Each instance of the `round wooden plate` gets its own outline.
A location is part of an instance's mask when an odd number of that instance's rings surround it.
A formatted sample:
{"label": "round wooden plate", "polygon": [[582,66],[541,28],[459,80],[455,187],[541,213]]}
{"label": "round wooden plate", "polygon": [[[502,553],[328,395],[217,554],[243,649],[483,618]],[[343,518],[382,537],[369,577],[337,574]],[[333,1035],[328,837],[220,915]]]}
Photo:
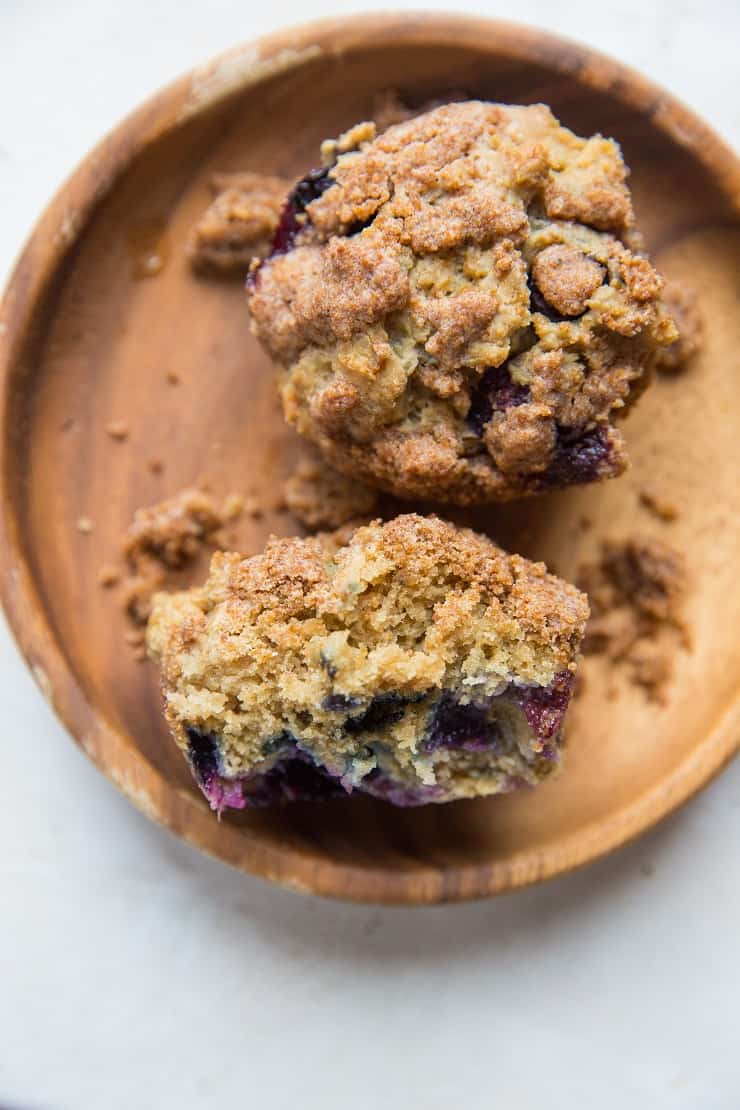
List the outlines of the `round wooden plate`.
{"label": "round wooden plate", "polygon": [[[362,900],[426,903],[484,896],[543,879],[597,857],[651,826],[700,788],[736,750],[740,736],[740,598],[735,575],[740,542],[740,404],[739,381],[740,169],[732,153],[689,111],[647,81],[606,58],[539,32],[470,18],[407,13],[366,16],[298,28],[235,50],[177,82],[144,105],[91,153],[47,209],[18,264],[3,302],[0,341],[2,428],[2,595],[11,625],[41,689],[86,752],[141,810],[190,842],[236,866],[302,891]],[[452,89],[502,102],[546,102],[577,133],[603,132],[619,139],[630,167],[637,211],[656,263],[667,275],[690,281],[707,319],[707,341],[701,357],[685,375],[653,385],[626,425],[634,468],[619,482],[475,514],[476,526],[569,576],[604,536],[659,534],[686,552],[693,580],[689,608],[694,650],[678,652],[668,705],[656,707],[639,692],[616,679],[588,660],[586,692],[573,707],[565,773],[539,790],[496,799],[402,811],[364,797],[216,819],[200,796],[162,723],[156,672],[131,658],[115,593],[97,586],[98,568],[115,558],[119,537],[135,510],[206,476],[215,494],[246,489],[274,497],[296,449],[279,413],[269,366],[251,336],[242,289],[236,284],[195,279],[183,258],[186,233],[207,202],[212,172],[248,169],[296,177],[316,162],[319,141],[368,116],[375,93],[391,86],[413,103]],[[677,523],[665,525],[638,508],[638,493],[647,478],[682,509]],[[245,552],[259,549],[269,533],[296,530],[288,515],[243,521],[237,543]],[[164,264],[157,276],[141,279],[141,255],[154,238]],[[128,424],[130,437],[117,443],[104,430],[112,420]],[[78,518],[89,517],[93,532],[78,531]],[[575,525],[585,514],[594,524],[586,533]]]}

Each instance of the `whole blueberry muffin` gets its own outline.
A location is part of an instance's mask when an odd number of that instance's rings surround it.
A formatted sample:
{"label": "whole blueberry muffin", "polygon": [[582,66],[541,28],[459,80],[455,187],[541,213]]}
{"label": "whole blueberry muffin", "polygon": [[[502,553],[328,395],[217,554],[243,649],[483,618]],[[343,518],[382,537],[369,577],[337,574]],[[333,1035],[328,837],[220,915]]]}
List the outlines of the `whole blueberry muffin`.
{"label": "whole blueberry muffin", "polygon": [[473,101],[442,106],[376,135],[373,123],[361,124],[323,148],[326,165],[297,183],[286,204],[270,256],[252,270],[248,299],[256,334],[282,370],[282,396],[287,419],[316,444],[335,467],[398,495],[468,503],[505,500],[562,486],[616,476],[626,468],[625,442],[612,421],[645,387],[658,349],[673,342],[677,333],[661,301],[662,281],[638,247],[626,172],[617,143],[602,137],[580,138],[560,125],[545,105],[519,107]]}
{"label": "whole blueberry muffin", "polygon": [[402,515],[385,524],[373,523],[348,534],[271,540],[263,554],[248,558],[217,552],[204,587],[156,596],[147,634],[149,654],[161,664],[166,718],[212,808],[259,806],[287,800],[340,796],[356,789],[403,806],[495,794],[543,781],[558,765],[563,720],[570,697],[577,654],[589,609],[584,595],[537,564],[506,553],[484,537],[433,517]]}

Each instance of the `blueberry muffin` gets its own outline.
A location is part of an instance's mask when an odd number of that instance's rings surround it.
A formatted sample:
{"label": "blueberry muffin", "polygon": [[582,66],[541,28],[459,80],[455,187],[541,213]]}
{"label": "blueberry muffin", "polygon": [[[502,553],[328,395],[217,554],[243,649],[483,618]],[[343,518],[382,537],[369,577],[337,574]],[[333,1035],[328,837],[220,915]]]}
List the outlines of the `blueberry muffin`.
{"label": "blueberry muffin", "polygon": [[558,765],[563,721],[572,689],[576,657],[589,610],[584,595],[537,564],[504,552],[486,538],[433,517],[402,515],[385,524],[376,522],[348,534],[271,540],[261,556],[216,553],[204,587],[156,596],[147,634],[149,654],[161,664],[166,718],[212,808],[242,808],[289,800],[341,796],[355,789],[403,806],[496,794],[545,780]]}
{"label": "blueberry muffin", "polygon": [[658,350],[674,341],[677,333],[661,301],[662,280],[639,250],[625,168],[617,143],[602,137],[580,138],[560,125],[545,105],[519,107],[471,101],[443,106],[376,134],[373,123],[362,124],[322,148],[326,163],[296,185],[285,207],[270,256],[252,269],[248,293],[254,331],[280,368],[284,411],[291,424],[317,444],[331,465],[395,494],[465,504],[506,500],[563,486],[616,476],[627,466],[624,440],[613,422],[646,386]]}

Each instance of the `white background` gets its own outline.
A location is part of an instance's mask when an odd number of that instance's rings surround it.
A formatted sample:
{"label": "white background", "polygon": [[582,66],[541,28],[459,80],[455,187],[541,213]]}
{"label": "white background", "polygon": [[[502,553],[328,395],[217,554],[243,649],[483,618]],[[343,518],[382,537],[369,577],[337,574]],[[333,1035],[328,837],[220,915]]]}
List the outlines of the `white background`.
{"label": "white background", "polygon": [[[604,862],[546,886],[485,903],[417,910],[354,907],[289,894],[203,858],[137,814],[76,750],[39,696],[4,629],[0,628],[1,761],[0,766],[0,1103],[22,1110],[162,1110],[239,1105],[272,1108],[427,1108],[588,1110],[736,1110],[740,1105],[740,862],[740,763],[660,829]],[[354,9],[355,4],[240,0],[0,0],[0,271],[6,272],[48,196],[102,133],[153,90],[218,50],[287,24]],[[737,84],[740,6],[731,0],[601,0],[520,0],[516,6],[493,0],[467,9],[542,25],[598,47],[641,69],[684,99],[737,146],[740,139],[740,99]]]}

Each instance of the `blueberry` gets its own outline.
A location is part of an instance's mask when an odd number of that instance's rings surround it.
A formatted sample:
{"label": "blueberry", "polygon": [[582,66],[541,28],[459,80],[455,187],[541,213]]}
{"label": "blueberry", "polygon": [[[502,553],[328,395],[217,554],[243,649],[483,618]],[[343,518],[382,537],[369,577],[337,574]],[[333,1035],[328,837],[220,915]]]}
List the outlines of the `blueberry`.
{"label": "blueberry", "polygon": [[296,739],[289,731],[283,730],[279,734],[264,741],[262,745],[262,751],[264,755],[270,755],[285,749],[293,749],[296,745]]}
{"label": "blueberry", "polygon": [[220,812],[227,808],[261,807],[283,802],[303,800],[321,800],[343,796],[347,793],[341,783],[296,746],[295,738],[286,730],[264,743],[263,750],[267,755],[286,748],[292,749],[284,758],[277,761],[267,772],[233,780],[222,777],[219,768],[218,738],[187,725],[188,754],[196,779],[212,807]]}
{"label": "blueberry", "polygon": [[505,365],[486,370],[471,391],[471,400],[466,419],[469,425],[478,436],[482,436],[484,428],[495,412],[500,412],[512,407],[526,403],[530,397],[529,389],[513,382]]}
{"label": "blueberry", "polygon": [[347,227],[345,234],[348,237],[355,236],[367,228],[374,222],[375,214],[373,215],[363,220],[358,220]]}
{"label": "blueberry", "polygon": [[535,488],[544,490],[568,485],[591,482],[609,474],[609,463],[612,451],[609,439],[608,430],[604,427],[599,427],[581,434],[558,427],[554,455],[546,471],[535,479]]}
{"label": "blueberry", "polygon": [[296,238],[303,225],[298,217],[304,213],[308,205],[318,198],[334,183],[329,174],[330,167],[322,167],[312,170],[298,182],[288,197],[282,211],[278,227],[275,234],[271,250],[271,256],[286,253],[292,249]]}
{"label": "blueberry", "polygon": [[432,751],[441,748],[460,749],[468,751],[495,751],[501,744],[502,738],[500,726],[495,719],[491,719],[488,710],[485,706],[471,703],[463,705],[447,693],[441,697],[434,710],[423,743],[425,750]]}
{"label": "blueberry", "polygon": [[290,194],[289,198],[297,212],[303,212],[311,202],[317,199],[333,184],[333,180],[329,175],[331,166],[325,166],[310,170],[296,185]]}
{"label": "blueberry", "polygon": [[345,731],[351,735],[377,730],[399,722],[403,718],[406,708],[410,701],[415,700],[395,693],[380,694],[372,700],[364,713],[356,717],[349,717],[344,725]]}
{"label": "blueberry", "polygon": [[336,666],[331,662],[327,656],[322,652],[320,656],[320,663],[322,667],[327,673],[330,679],[332,679],[336,676],[337,670]]}
{"label": "blueberry", "polygon": [[306,801],[319,801],[346,796],[347,792],[338,780],[331,776],[325,768],[315,764],[303,753],[298,750],[295,756],[277,762],[268,772],[244,780],[244,793],[248,805],[254,807],[269,806],[283,802]]}
{"label": "blueberry", "polygon": [[325,697],[321,705],[322,709],[329,711],[334,711],[338,712],[359,707],[362,703],[360,699],[338,693],[333,693]]}
{"label": "blueberry", "polygon": [[[510,687],[510,696],[523,711],[531,729],[540,740],[547,741],[556,737],[562,725],[572,692],[574,677],[571,672],[564,671],[557,674],[551,683],[546,687]],[[548,758],[553,758],[555,754],[549,745],[542,751]]]}
{"label": "blueberry", "polygon": [[219,773],[219,756],[218,743],[216,737],[208,733],[204,733],[192,726],[186,725],[185,729],[188,739],[188,755],[197,781],[202,785],[208,785]]}

